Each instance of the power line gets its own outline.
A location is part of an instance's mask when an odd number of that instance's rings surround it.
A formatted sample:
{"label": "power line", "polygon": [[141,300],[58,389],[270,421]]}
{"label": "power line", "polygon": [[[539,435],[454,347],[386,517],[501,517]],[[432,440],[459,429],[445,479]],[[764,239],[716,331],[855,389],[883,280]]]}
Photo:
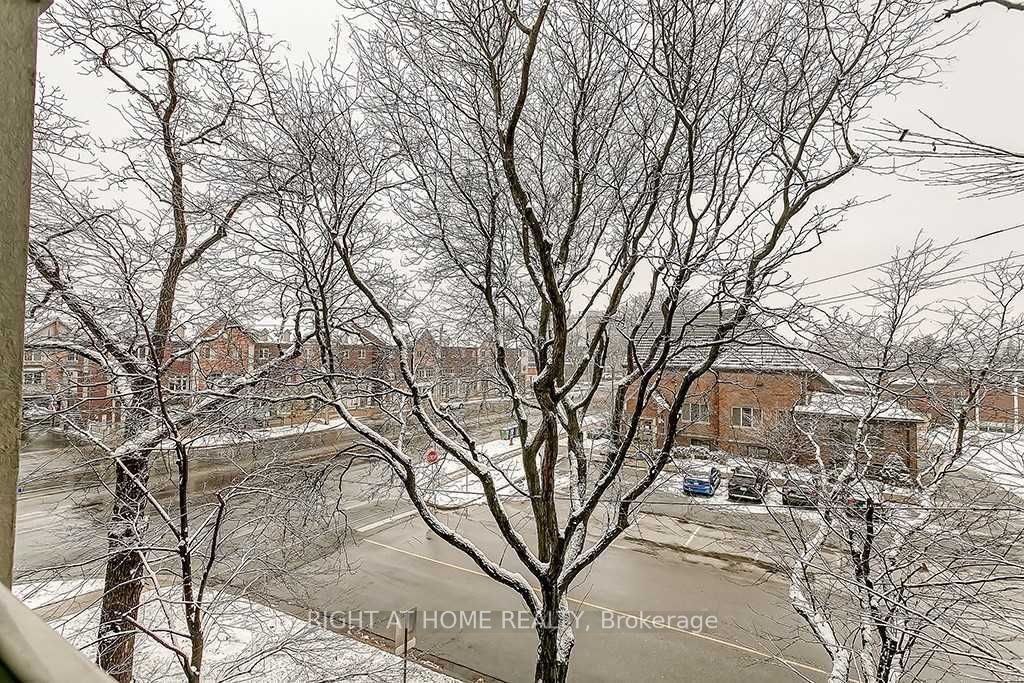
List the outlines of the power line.
{"label": "power line", "polygon": [[[962,281],[965,278],[983,274],[992,264],[1007,262],[1013,262],[1024,258],[1024,254],[994,259],[946,271],[941,275],[948,276],[958,272],[957,277],[949,278],[935,282],[922,288],[924,290],[932,290]],[[814,299],[804,302],[809,305],[829,305],[863,298],[885,290],[888,285],[880,285],[875,287],[863,290],[857,289],[853,292]],[[965,272],[977,270],[976,272]]]}
{"label": "power line", "polygon": [[[994,230],[947,244],[935,246],[916,253],[921,255],[970,243],[1016,230],[1024,228],[1024,223]],[[850,275],[861,273],[905,260],[910,257],[895,257],[877,264],[862,267],[852,270],[805,282],[798,285],[802,287],[822,283]]]}

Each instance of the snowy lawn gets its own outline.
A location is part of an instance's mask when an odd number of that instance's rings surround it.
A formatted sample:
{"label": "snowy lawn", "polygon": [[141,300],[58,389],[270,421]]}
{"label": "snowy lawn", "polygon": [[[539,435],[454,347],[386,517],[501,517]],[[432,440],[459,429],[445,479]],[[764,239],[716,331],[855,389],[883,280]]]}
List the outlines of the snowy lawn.
{"label": "snowy lawn", "polygon": [[[215,597],[208,613],[206,650],[204,656],[204,681],[264,681],[276,683],[297,683],[315,680],[335,680],[356,679],[382,683],[402,680],[402,658],[360,641],[250,601],[222,592]],[[136,679],[149,683],[177,682],[183,679],[180,665],[171,651],[151,638],[140,635],[137,640]],[[187,641],[180,636],[169,635],[171,631],[186,633],[180,610],[173,607],[173,601],[180,598],[178,587],[165,587],[167,601],[156,601],[152,590],[143,594],[142,623],[165,638],[173,638],[176,646],[188,650]],[[97,599],[81,609],[68,609],[65,615],[50,621],[51,626],[89,658],[94,657],[99,607]],[[48,605],[99,589],[99,581],[72,581],[16,585],[14,592],[32,607]],[[410,661],[408,680],[426,683],[441,683],[455,680]]]}
{"label": "snowy lawn", "polygon": [[[424,490],[433,491],[431,501],[433,505],[443,508],[454,508],[484,502],[483,484],[465,469],[455,458],[443,457],[438,462],[430,466],[417,468],[428,476],[420,475]],[[497,493],[513,497],[525,495],[525,473],[517,442],[510,445],[507,440],[495,440],[478,447],[490,460],[496,472],[494,479]],[[567,485],[567,477],[559,476],[556,480],[556,488],[562,488]],[[593,447],[593,443],[585,440],[584,445],[588,449]]]}
{"label": "snowy lawn", "polygon": [[58,602],[75,598],[92,592],[101,590],[103,586],[103,580],[98,578],[92,579],[55,579],[48,581],[15,584],[11,592],[24,604],[33,610]]}
{"label": "snowy lawn", "polygon": [[1024,496],[1024,434],[1011,435],[989,432],[971,432],[966,436],[974,447],[970,462],[970,468],[984,475],[1009,492]]}
{"label": "snowy lawn", "polygon": [[[201,448],[236,445],[258,441],[262,441],[293,436],[298,436],[334,430],[347,429],[347,425],[340,416],[326,422],[312,421],[294,425],[287,425],[258,429],[209,434],[185,440],[186,444],[194,448]],[[159,447],[163,449],[173,448],[172,442],[164,442]]]}

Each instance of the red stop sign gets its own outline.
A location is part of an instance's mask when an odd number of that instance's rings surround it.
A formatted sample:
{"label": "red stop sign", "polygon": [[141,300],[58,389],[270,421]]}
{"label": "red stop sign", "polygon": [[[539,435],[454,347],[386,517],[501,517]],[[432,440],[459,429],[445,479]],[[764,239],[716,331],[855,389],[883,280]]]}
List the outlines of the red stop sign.
{"label": "red stop sign", "polygon": [[437,449],[432,447],[428,449],[425,455],[425,459],[428,464],[432,464],[436,463],[439,459],[439,455]]}

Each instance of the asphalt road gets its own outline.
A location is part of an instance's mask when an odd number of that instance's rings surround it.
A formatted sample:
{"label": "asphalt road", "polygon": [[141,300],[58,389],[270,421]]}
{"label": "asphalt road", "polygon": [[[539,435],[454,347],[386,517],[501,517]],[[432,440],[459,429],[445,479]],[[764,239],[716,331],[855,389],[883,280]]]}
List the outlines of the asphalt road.
{"label": "asphalt road", "polygon": [[[376,475],[365,463],[353,466],[340,486],[334,481],[315,502],[321,512],[336,511],[331,534],[308,523],[310,508],[288,507],[288,519],[276,519],[264,503],[242,501],[233,513],[223,552],[228,556],[243,550],[273,559],[280,572],[265,581],[263,600],[296,614],[353,626],[356,619],[377,635],[390,636],[389,612],[417,607],[422,615],[416,645],[422,653],[506,681],[531,681],[537,640],[518,596],[489,579],[461,553],[429,535],[406,503],[370,485]],[[670,546],[625,539],[612,546],[574,585],[570,597],[580,623],[569,678],[580,681],[661,681],[694,680],[707,682],[826,680],[827,660],[819,646],[810,642],[787,601],[785,584],[750,564],[723,561]],[[56,567],[99,572],[105,552],[103,525],[109,508],[103,490],[23,496],[19,506],[16,570],[18,577],[38,578]],[[501,540],[482,505],[448,515],[449,522],[508,568],[522,569]],[[507,504],[525,526],[529,513],[520,501]],[[258,539],[246,531],[247,524],[261,524]]]}
{"label": "asphalt road", "polygon": [[[464,555],[428,534],[418,518],[408,515],[409,505],[364,483],[375,476],[364,463],[353,467],[341,487],[329,487],[321,505],[342,512],[353,532],[343,534],[340,519],[335,518],[335,537],[301,529],[302,510],[293,510],[287,524],[269,523],[257,543],[244,531],[229,539],[225,554],[256,548],[267,557],[274,553],[284,574],[262,590],[264,601],[300,616],[333,617],[335,626],[361,618],[365,627],[383,637],[392,635],[386,620],[390,612],[418,606],[422,614],[417,646],[423,654],[507,681],[531,680],[536,638],[518,597],[482,574]],[[580,619],[570,678],[582,681],[660,680],[753,681],[824,680],[827,662],[821,649],[806,638],[804,628],[787,603],[785,584],[751,564],[724,561],[680,548],[690,543],[662,544],[624,539],[612,546],[572,588],[572,604]],[[25,496],[19,509],[16,573],[33,579],[56,566],[99,569],[104,554],[103,525],[107,507],[95,492]],[[503,557],[503,566],[523,570],[500,539],[482,505],[448,515],[449,524],[456,526],[492,557]],[[271,515],[250,505],[232,519],[236,527]],[[506,503],[524,526],[529,512],[520,501]],[[293,535],[278,543],[274,534],[287,527]]]}
{"label": "asphalt road", "polygon": [[[654,681],[699,680],[707,682],[821,680],[826,661],[819,647],[792,637],[801,629],[785,599],[785,585],[752,567],[737,566],[639,542],[625,541],[615,544],[574,587],[570,597],[580,625],[572,661],[571,679],[583,681]],[[419,519],[409,519],[359,540],[345,553],[356,572],[340,581],[325,568],[334,565],[331,558],[312,561],[295,571],[310,598],[307,606],[316,618],[361,624],[380,635],[387,635],[390,612],[418,607],[421,618],[416,645],[422,652],[455,662],[505,681],[531,681],[536,645],[535,636],[519,597],[494,583],[457,550],[428,535]],[[450,520],[495,558],[502,555],[501,542],[485,522],[487,512],[478,506],[466,516]],[[503,566],[522,569],[507,552]],[[294,603],[294,592],[282,597]]]}
{"label": "asphalt road", "polygon": [[[576,585],[571,595],[581,623],[573,658],[572,679],[585,681],[662,680],[752,681],[804,680],[777,660],[781,656],[813,681],[825,663],[817,646],[796,642],[779,653],[798,626],[785,603],[785,586],[774,580],[765,583],[761,572],[637,542],[624,541],[613,546]],[[407,507],[397,500],[360,499],[360,484],[353,484],[325,502],[346,511],[351,526],[375,527],[365,533],[313,544],[302,538],[276,548],[288,564],[288,579],[267,589],[266,599],[301,615],[303,608],[347,622],[355,611],[377,611],[382,616],[361,613],[368,629],[387,636],[386,612],[417,606],[424,618],[417,640],[420,651],[506,681],[531,680],[536,638],[518,597],[487,578],[460,553],[438,539],[429,539],[419,519],[401,516]],[[32,577],[58,566],[99,570],[104,551],[102,531],[106,505],[88,504],[89,498],[81,494],[32,496],[20,507],[16,563],[19,575]],[[450,519],[493,556],[501,556],[501,541],[486,523],[486,511],[479,505]],[[504,565],[516,568],[517,563],[507,556]],[[237,550],[248,541],[239,534]]]}

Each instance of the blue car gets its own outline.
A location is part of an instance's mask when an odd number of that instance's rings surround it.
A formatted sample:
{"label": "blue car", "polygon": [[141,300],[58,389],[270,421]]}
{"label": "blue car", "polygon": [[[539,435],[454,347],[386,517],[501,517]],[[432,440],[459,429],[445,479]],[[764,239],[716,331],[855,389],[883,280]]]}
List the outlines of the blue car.
{"label": "blue car", "polygon": [[720,472],[716,466],[704,465],[687,470],[683,482],[683,492],[690,495],[694,495],[713,496],[718,487],[720,482]]}

